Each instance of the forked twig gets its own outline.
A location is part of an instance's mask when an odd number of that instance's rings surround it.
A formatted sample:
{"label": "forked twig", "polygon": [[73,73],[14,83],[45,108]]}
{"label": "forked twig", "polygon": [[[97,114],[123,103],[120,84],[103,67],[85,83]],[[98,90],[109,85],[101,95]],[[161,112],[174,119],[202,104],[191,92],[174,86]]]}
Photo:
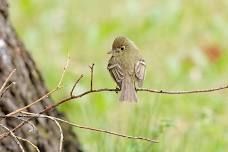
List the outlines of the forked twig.
{"label": "forked twig", "polygon": [[10,113],[8,114],[7,115],[7,116],[11,116],[16,114],[20,112],[25,110],[26,109],[39,102],[48,97],[48,96],[62,88],[62,83],[66,70],[68,67],[70,59],[69,55],[68,54],[68,58],[64,67],[63,71],[61,75],[61,77],[56,88],[47,93],[43,96],[29,104]]}
{"label": "forked twig", "polygon": [[36,130],[36,126],[31,122],[20,117],[16,116],[9,116],[3,115],[5,116],[0,115],[0,120],[2,120],[2,118],[11,118],[18,119],[18,120],[29,124],[32,128],[32,132],[34,132]]}
{"label": "forked twig", "polygon": [[3,91],[9,80],[15,72],[16,70],[15,68],[14,70],[10,72],[10,73],[4,82],[0,89],[0,96],[3,92]]}
{"label": "forked twig", "polygon": [[60,136],[59,151],[60,152],[62,151],[62,147],[63,139],[64,138],[62,129],[59,123],[55,117],[45,115],[37,114],[26,112],[22,112],[24,111],[20,112],[23,114],[32,115],[32,117],[34,117],[43,118],[41,117],[50,119],[55,122],[58,128],[59,128]]}
{"label": "forked twig", "polygon": [[[0,116],[0,118],[15,118],[21,120],[22,120],[24,121],[20,124],[30,123],[32,123],[28,121],[31,120],[33,118],[46,118],[50,119],[55,122],[56,126],[59,128],[60,136],[59,151],[60,152],[62,151],[63,139],[64,138],[62,129],[59,123],[55,118],[55,117],[44,115],[32,113],[22,111],[19,113],[26,114],[25,116],[17,115],[19,116],[11,116],[3,115],[5,116]],[[23,117],[27,117],[28,114],[30,116],[28,120],[24,120]],[[15,130],[9,130],[12,132]]]}
{"label": "forked twig", "polygon": [[11,86],[16,84],[16,82],[12,82],[7,86],[5,87],[0,96],[0,100],[2,98],[5,93]]}
{"label": "forked twig", "polygon": [[[70,59],[68,54],[68,58],[64,67],[63,71],[61,75],[61,77],[56,88],[49,92],[43,96],[36,100],[24,107],[18,109],[6,115],[7,116],[12,116],[20,112],[25,110],[26,109],[39,102],[46,98],[53,93],[62,88],[63,87],[61,87],[64,75],[67,68],[69,64],[69,61]],[[13,132],[20,128],[21,127],[25,124],[26,124],[26,121],[25,121],[21,123],[11,130]],[[0,135],[0,140],[6,137],[11,133],[9,132],[7,132]],[[28,121],[31,119],[26,120]]]}
{"label": "forked twig", "polygon": [[21,151],[21,152],[25,152],[24,148],[23,147],[19,141],[18,140],[14,133],[7,127],[2,124],[0,124],[0,126],[9,132],[11,136],[15,139],[15,141],[17,144]]}
{"label": "forked twig", "polygon": [[39,148],[30,141],[24,138],[22,138],[18,136],[15,137],[18,139],[24,141],[28,143],[38,152],[40,152]]}
{"label": "forked twig", "polygon": [[[74,99],[77,99],[89,94],[93,93],[108,92],[117,92],[121,90],[117,88],[116,89],[108,88],[94,89],[93,86],[93,73],[94,65],[93,63],[91,67],[90,65],[91,72],[90,89],[87,91],[80,93],[82,94],[77,95],[73,95],[73,92],[77,84],[78,84],[82,77],[82,74],[81,76],[75,83],[71,90],[70,95],[70,96],[63,99],[57,102],[56,104],[50,105],[40,112],[39,114],[42,114],[66,102],[68,102]],[[184,94],[201,93],[212,92],[220,90],[228,89],[228,85],[223,86],[214,88],[198,90],[182,91],[170,91],[158,90],[142,88],[143,89],[137,89],[137,91],[146,92],[156,93],[161,94]],[[103,130],[99,129],[89,128],[91,127],[85,127],[81,126],[81,128],[87,129],[90,130],[102,132],[124,137],[137,139],[141,139],[141,137],[134,138],[134,137],[120,134],[113,132]],[[22,111],[25,109],[31,106],[32,105],[27,105],[26,108],[22,108],[11,113],[6,116],[10,116],[17,113]],[[26,123],[27,122],[23,122],[11,130],[12,132],[18,129]],[[9,135],[9,131],[8,133],[4,133],[0,135],[0,140]],[[66,67],[64,69],[59,85],[56,87],[58,88],[62,82]],[[28,121],[32,119],[32,117],[31,116],[28,120]],[[65,65],[68,65],[68,61],[67,64]],[[77,127],[80,128],[80,126]]]}
{"label": "forked twig", "polygon": [[6,115],[7,116],[11,116],[16,114],[20,112],[25,110],[26,109],[39,102],[46,98],[51,94],[55,92],[61,88],[59,88],[58,87],[54,89],[43,96],[38,99],[27,105],[12,112]]}

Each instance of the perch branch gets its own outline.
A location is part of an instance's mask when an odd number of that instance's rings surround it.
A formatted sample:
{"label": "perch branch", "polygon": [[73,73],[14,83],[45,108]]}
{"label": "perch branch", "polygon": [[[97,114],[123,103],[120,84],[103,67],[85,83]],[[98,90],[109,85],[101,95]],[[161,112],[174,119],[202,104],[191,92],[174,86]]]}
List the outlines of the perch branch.
{"label": "perch branch", "polygon": [[[80,80],[81,80],[82,76],[76,81],[71,91],[70,96],[63,99],[57,102],[56,104],[50,105],[40,112],[39,114],[42,114],[53,109],[54,108],[66,102],[71,101],[71,100],[80,98],[86,95],[94,93],[107,92],[117,92],[121,90],[117,88],[116,89],[108,88],[94,89],[93,86],[93,71],[94,65],[93,63],[91,67],[90,65],[91,72],[90,70],[91,74],[90,89],[78,95],[73,95],[73,92],[76,86]],[[222,86],[214,88],[197,90],[183,91],[171,91],[157,90],[144,88],[135,90],[142,92],[146,92],[162,94],[183,94],[202,93],[211,92],[228,89],[228,85],[224,85],[226,86]],[[31,105],[26,106],[26,107],[11,113],[8,116],[15,114],[22,111],[31,106]],[[15,131],[19,128],[25,124],[25,122],[23,122],[17,126],[10,131]],[[0,140],[9,135],[9,132],[7,132],[0,135]],[[66,69],[65,67],[62,76],[60,80],[61,83],[58,83],[60,84],[62,83],[63,77]],[[45,97],[48,95],[44,95]],[[28,119],[28,120],[29,121],[31,118]],[[67,64],[65,65],[68,65],[68,61]],[[57,85],[59,86],[61,85]]]}
{"label": "perch branch", "polygon": [[[141,88],[143,89],[137,89],[138,92],[148,92],[162,94],[177,94],[175,95],[185,94],[202,93],[212,92],[222,90],[228,89],[228,85],[224,85],[226,86],[222,86],[214,88],[198,90],[181,91],[168,91],[149,89]],[[52,109],[66,102],[70,101],[74,99],[80,98],[88,94],[94,93],[105,92],[117,92],[121,90],[117,88],[116,89],[106,88],[103,88],[99,89],[95,89],[86,91],[78,95],[72,96],[69,97],[61,100],[55,104],[49,106],[40,113],[43,113]]]}
{"label": "perch branch", "polygon": [[214,92],[216,91],[228,89],[228,85],[223,85],[225,86],[221,86],[213,88],[206,89],[196,90],[187,90],[173,91],[157,90],[143,88],[141,89],[137,89],[137,91],[149,92],[153,93],[166,94],[188,94],[199,93],[203,93]]}

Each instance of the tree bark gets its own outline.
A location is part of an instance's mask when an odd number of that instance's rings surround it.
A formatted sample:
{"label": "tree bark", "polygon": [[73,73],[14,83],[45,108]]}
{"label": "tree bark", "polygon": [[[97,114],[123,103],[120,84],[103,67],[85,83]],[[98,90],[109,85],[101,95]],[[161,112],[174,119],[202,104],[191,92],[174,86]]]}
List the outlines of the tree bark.
{"label": "tree bark", "polygon": [[[0,115],[5,115],[32,102],[47,93],[47,90],[45,86],[41,75],[29,53],[28,53],[23,44],[17,36],[15,31],[11,25],[9,21],[8,12],[8,5],[7,0],[0,0],[0,88],[9,74],[13,69],[17,69],[12,78],[11,78],[9,82],[15,81],[17,85],[14,85],[8,90],[3,95],[0,100]],[[16,135],[27,139],[37,146],[43,152],[56,152],[58,151],[60,135],[57,127],[53,121],[41,118],[32,121],[35,125],[37,130],[34,132],[28,132],[32,127],[28,124],[25,125],[17,131],[16,130]],[[76,136],[72,131],[71,127],[62,125],[64,137],[63,150],[67,152],[77,152],[81,151],[80,145]],[[20,151],[16,143],[12,137],[9,136],[0,141],[0,152],[15,152]],[[50,98],[47,98],[35,105],[27,109],[30,112],[38,113],[39,112],[52,102]],[[6,126],[11,129],[19,124],[19,120],[11,118],[12,119],[4,119],[0,121],[0,123]],[[56,110],[51,110],[53,111],[46,113],[49,115],[59,117],[65,117],[61,113]],[[32,146],[24,142],[22,142],[24,149],[29,152],[31,151],[35,151]],[[0,128],[1,135],[5,130],[2,128]]]}

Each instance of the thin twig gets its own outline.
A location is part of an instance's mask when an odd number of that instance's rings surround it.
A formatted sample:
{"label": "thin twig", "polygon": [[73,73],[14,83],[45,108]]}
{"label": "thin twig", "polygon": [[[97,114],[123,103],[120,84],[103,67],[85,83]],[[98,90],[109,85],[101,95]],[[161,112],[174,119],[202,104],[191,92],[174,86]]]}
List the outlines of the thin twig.
{"label": "thin twig", "polygon": [[[176,95],[185,94],[202,93],[212,92],[221,90],[228,89],[228,85],[226,85],[224,86],[215,88],[207,89],[198,90],[182,91],[168,91],[148,89],[143,88],[141,89],[137,89],[137,91],[142,92],[149,92],[161,94],[178,94]],[[116,92],[121,91],[117,88],[115,89],[103,88],[101,89],[95,89],[87,91],[84,92],[78,95],[72,96],[61,100],[55,104],[49,106],[40,113],[43,113],[52,109],[66,102],[68,102],[74,99],[80,98],[88,94],[94,93],[107,92]]]}
{"label": "thin twig", "polygon": [[76,86],[79,82],[83,76],[84,75],[81,75],[74,84],[74,85],[71,90],[70,94],[71,98],[73,96],[73,92]]}
{"label": "thin twig", "polygon": [[148,142],[158,143],[158,141],[148,138],[142,137],[131,136],[119,133],[106,130],[102,129],[95,128],[79,125],[75,124],[65,120],[58,118],[50,116],[43,115],[39,114],[30,113],[26,112],[22,112],[23,114],[27,114],[32,116],[33,118],[34,116],[39,118],[42,117],[47,117],[51,119],[55,119],[56,120],[67,124],[75,127],[88,130],[93,131],[100,132],[113,135],[126,138],[139,140],[150,141]]}
{"label": "thin twig", "polygon": [[59,129],[60,135],[59,148],[59,152],[62,152],[63,138],[64,138],[62,129],[58,121],[52,117],[51,116],[47,116],[43,115],[45,117],[53,120],[56,124]]}
{"label": "thin twig", "polygon": [[6,115],[9,116],[14,115],[20,112],[25,110],[26,109],[39,102],[46,98],[51,94],[62,88],[62,83],[66,70],[68,67],[70,59],[69,55],[68,54],[68,58],[64,67],[63,71],[61,75],[61,77],[56,88],[51,91],[47,93],[43,96],[29,104],[10,113]]}
{"label": "thin twig", "polygon": [[12,116],[15,118],[23,122],[27,123],[32,127],[32,131],[31,130],[30,128],[29,132],[34,132],[36,131],[34,130],[37,130],[36,126],[31,122],[22,118],[16,117],[18,116]]}
{"label": "thin twig", "polygon": [[11,78],[14,73],[15,73],[16,69],[14,69],[14,70],[10,72],[10,73],[4,82],[0,89],[0,93],[1,95],[3,91],[10,78]]}
{"label": "thin twig", "polygon": [[29,124],[32,128],[32,132],[34,132],[36,130],[36,126],[31,122],[20,117],[16,116],[11,116],[3,115],[5,116],[0,115],[0,120],[3,118],[11,118],[18,119],[18,120]]}
{"label": "thin twig", "polygon": [[[73,95],[73,91],[75,87],[78,82],[76,82],[76,83],[73,87],[71,91],[70,97],[67,97],[57,102],[56,104],[50,105],[40,112],[40,114],[44,113],[66,102],[70,101],[74,99],[80,98],[88,94],[94,93],[107,92],[117,92],[121,90],[117,88],[115,89],[104,88],[98,89],[93,89],[93,69],[94,63],[91,67],[90,65],[91,71],[91,77],[90,90],[84,92],[78,95]],[[148,92],[162,94],[184,94],[201,93],[212,92],[220,90],[224,90],[228,88],[228,85],[221,86],[221,87],[206,89],[199,90],[181,91],[170,91],[158,90],[142,88],[143,89],[135,89],[138,91],[144,92]],[[9,131],[8,133],[4,133],[0,135],[0,140],[9,135]],[[24,122],[20,124],[13,129],[11,130],[14,131],[16,130],[25,124],[25,122]],[[60,80],[60,82],[62,82],[63,76],[62,76]],[[16,112],[17,113],[21,111],[23,110],[21,110]],[[64,72],[62,73],[65,73],[65,69],[64,67]],[[13,112],[14,115],[16,113],[14,112]],[[65,65],[68,65],[68,61],[67,64]],[[58,86],[60,86],[59,84]],[[28,120],[30,120],[29,118]]]}
{"label": "thin twig", "polygon": [[228,89],[228,85],[223,85],[225,86],[220,86],[218,87],[206,89],[196,90],[187,90],[173,91],[157,90],[143,88],[141,89],[137,89],[137,91],[148,92],[163,94],[178,94],[176,95],[181,94],[188,94],[199,93],[203,93],[214,92],[216,91]]}
{"label": "thin twig", "polygon": [[30,141],[24,138],[22,138],[18,136],[15,137],[18,139],[24,141],[28,143],[38,152],[40,152],[39,148],[34,144]]}
{"label": "thin twig", "polygon": [[90,89],[92,92],[93,88],[93,73],[94,65],[96,64],[93,63],[90,67],[89,65],[90,69],[91,76],[90,83]]}
{"label": "thin twig", "polygon": [[70,60],[70,56],[68,52],[68,57],[65,65],[64,66],[63,71],[61,77],[57,86],[57,88],[60,88],[62,84],[62,81],[64,77],[66,70],[68,67]]}
{"label": "thin twig", "polygon": [[19,141],[18,140],[14,133],[7,127],[2,124],[0,124],[0,126],[9,132],[11,136],[15,139],[15,141],[17,144],[21,151],[21,152],[25,152],[24,148],[23,147]]}
{"label": "thin twig", "polygon": [[8,114],[7,115],[7,116],[11,116],[16,114],[22,111],[23,111],[28,108],[37,103],[46,98],[51,94],[58,90],[59,89],[61,89],[57,87],[57,88],[54,89],[43,96],[38,99],[27,105],[12,112]]}
{"label": "thin twig", "polygon": [[[34,101],[28,105],[24,107],[18,109],[8,114],[7,115],[7,116],[11,116],[16,114],[22,111],[23,111],[28,108],[37,103],[41,101],[45,98],[46,98],[51,94],[62,88],[62,86],[61,88],[63,78],[65,74],[65,72],[69,64],[70,58],[68,53],[68,58],[65,65],[60,79],[56,88],[46,94],[40,98]],[[13,132],[15,131],[21,127],[25,124],[27,123],[25,122],[23,122],[21,123],[11,130]],[[0,140],[8,136],[10,132],[7,132],[0,135]],[[28,121],[31,119],[26,120]]]}
{"label": "thin twig", "polygon": [[23,111],[20,113],[27,114],[35,116],[47,118],[53,120],[56,124],[59,129],[60,135],[59,151],[60,152],[62,151],[62,147],[63,139],[64,138],[62,129],[59,123],[55,117],[45,115],[37,114],[27,112],[23,112]]}
{"label": "thin twig", "polygon": [[6,87],[5,88],[4,90],[3,88],[2,94],[1,92],[0,99],[1,99],[5,93],[11,86],[16,84],[16,82],[10,82],[10,84]]}

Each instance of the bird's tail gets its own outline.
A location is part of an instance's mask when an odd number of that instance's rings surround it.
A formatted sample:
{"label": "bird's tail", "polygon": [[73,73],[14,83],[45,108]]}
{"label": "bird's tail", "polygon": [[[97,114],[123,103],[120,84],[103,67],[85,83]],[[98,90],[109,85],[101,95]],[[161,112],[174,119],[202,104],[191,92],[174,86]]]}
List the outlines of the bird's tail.
{"label": "bird's tail", "polygon": [[123,80],[122,79],[121,91],[119,101],[124,101],[133,102],[137,102],[137,99],[136,92],[133,80],[127,78]]}

